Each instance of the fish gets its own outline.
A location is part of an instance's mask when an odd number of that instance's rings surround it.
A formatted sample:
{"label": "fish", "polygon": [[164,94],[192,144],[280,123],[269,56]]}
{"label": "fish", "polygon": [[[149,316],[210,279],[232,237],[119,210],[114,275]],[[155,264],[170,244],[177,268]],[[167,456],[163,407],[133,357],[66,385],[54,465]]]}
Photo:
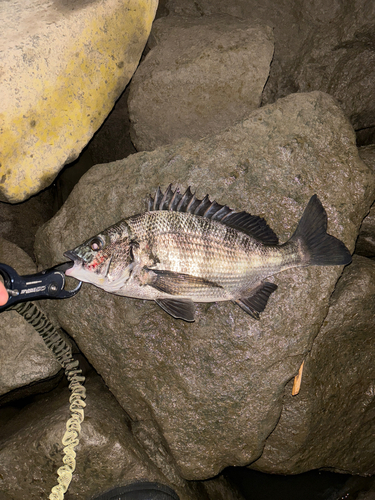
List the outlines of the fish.
{"label": "fish", "polygon": [[211,202],[209,196],[199,199],[192,192],[189,186],[183,195],[177,187],[174,191],[171,184],[164,193],[158,188],[154,197],[150,195],[146,211],[123,219],[71,250],[65,251],[64,256],[73,261],[73,265],[65,274],[94,285],[110,293],[123,296],[154,301],[172,317],[190,322],[194,321],[196,303],[233,301],[254,319],[259,319],[267,304],[269,297],[277,288],[276,284],[266,279],[290,268],[310,266],[343,266],[351,263],[351,254],[342,241],[327,233],[327,214],[317,195],[313,195],[307,205],[295,231],[288,241],[280,245],[277,236],[263,218],[241,211],[236,211],[215,201]]}

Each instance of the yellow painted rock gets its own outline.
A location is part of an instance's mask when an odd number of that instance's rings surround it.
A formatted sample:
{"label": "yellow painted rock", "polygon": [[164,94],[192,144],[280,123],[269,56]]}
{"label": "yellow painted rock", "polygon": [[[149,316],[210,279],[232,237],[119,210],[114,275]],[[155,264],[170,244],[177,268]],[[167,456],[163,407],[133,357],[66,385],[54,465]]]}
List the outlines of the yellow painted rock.
{"label": "yellow painted rock", "polygon": [[0,122],[0,200],[14,203],[22,201],[49,185],[63,166],[76,158],[104,120],[135,70],[148,37],[157,7],[158,0],[9,0],[0,4]]}

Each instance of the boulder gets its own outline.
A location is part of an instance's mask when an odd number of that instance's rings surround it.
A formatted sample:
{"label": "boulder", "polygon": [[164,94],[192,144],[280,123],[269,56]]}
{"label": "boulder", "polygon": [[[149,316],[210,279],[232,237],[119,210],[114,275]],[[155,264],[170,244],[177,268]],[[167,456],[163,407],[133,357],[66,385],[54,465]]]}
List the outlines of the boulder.
{"label": "boulder", "polygon": [[328,24],[326,22],[310,31],[306,43],[292,65],[288,68],[284,68],[295,82],[296,88],[302,92],[317,90],[327,92],[337,99],[356,130],[373,130],[375,126],[374,116],[375,112],[374,100],[375,96],[375,55],[372,48],[375,17],[375,4],[369,5],[363,1],[358,4],[345,4],[339,9],[334,19]]}
{"label": "boulder", "polygon": [[285,0],[258,1],[254,0],[237,0],[233,3],[222,0],[205,0],[198,2],[191,0],[169,0],[167,3],[169,15],[205,17],[220,14],[225,14],[270,26],[274,29],[275,51],[269,78],[263,93],[262,103],[267,104],[294,92],[307,92],[318,90],[331,94],[339,101],[356,130],[363,131],[361,139],[374,138],[375,87],[373,39],[375,12],[375,4],[364,0],[353,2],[326,2],[325,0],[292,2]]}
{"label": "boulder", "polygon": [[130,79],[139,61],[149,34],[157,5],[157,0],[117,0],[69,2],[62,1],[48,2],[12,0],[4,3],[2,8],[1,57],[0,93],[2,97],[0,111],[0,200],[14,203],[22,201],[49,185],[63,166],[76,158],[102,123]]}
{"label": "boulder", "polygon": [[[238,495],[233,492],[225,480],[215,480],[212,489],[220,494],[211,496],[204,484],[188,482],[181,479],[171,465],[164,463],[159,449],[159,468],[154,465],[130,431],[131,421],[97,375],[91,373],[86,382],[87,395],[85,413],[85,419],[82,424],[80,443],[77,448],[76,467],[66,498],[73,500],[89,499],[118,486],[123,486],[136,481],[155,481],[169,486],[179,494],[181,500],[239,500]],[[57,470],[62,464],[62,446],[61,441],[69,413],[68,409],[70,392],[67,387],[60,387],[48,395],[38,397],[34,402],[26,406],[10,419],[6,419],[6,413],[0,409],[0,492],[0,498],[6,500],[39,500],[47,497],[51,489],[57,482]]]}
{"label": "boulder", "polygon": [[294,474],[320,468],[351,474],[375,475],[374,457],[375,449],[374,415],[375,379],[373,330],[375,310],[375,261],[354,255],[352,264],[345,269],[331,298],[329,311],[313,344],[311,351],[306,356],[300,393],[296,396],[291,396],[291,387],[287,386],[282,414],[277,426],[268,438],[260,459],[250,466],[262,471],[283,474]]}
{"label": "boulder", "polygon": [[152,150],[159,146],[170,143],[182,137],[188,137],[195,140],[218,132],[244,118],[251,111],[259,107],[263,88],[267,80],[273,53],[273,36],[271,28],[267,26],[260,26],[229,16],[207,16],[200,18],[187,18],[171,17],[161,18],[154,22],[150,44],[152,48],[137,70],[130,84],[129,107],[132,140],[138,150]]}
{"label": "boulder", "polygon": [[[191,324],[171,318],[154,303],[112,295],[87,284],[78,295],[68,301],[48,304],[50,311],[73,337],[133,421],[139,422],[139,434],[144,435],[152,422],[160,441],[166,443],[184,479],[203,479],[212,477],[228,465],[246,465],[258,459],[270,434],[276,426],[282,412],[285,387],[298,371],[300,364],[309,352],[327,314],[330,296],[342,271],[341,267],[310,267],[288,270],[274,277],[277,287],[258,323],[232,303],[203,304],[197,305],[196,322]],[[266,218],[283,243],[291,236],[311,195],[317,193],[327,211],[329,233],[341,239],[353,251],[360,224],[374,198],[375,184],[374,174],[359,158],[352,127],[333,98],[323,93],[315,92],[308,94],[295,94],[252,112],[245,120],[219,134],[198,141],[184,140],[148,153],[137,153],[124,160],[94,167],[82,178],[59,213],[37,233],[36,252],[40,263],[45,267],[62,261],[64,252],[123,218],[143,211],[148,197],[159,185],[165,189],[170,182],[182,188],[191,185],[199,197],[209,193],[212,199]]]}
{"label": "boulder", "polygon": [[[42,387],[39,383],[54,376],[60,371],[61,367],[47,347],[35,329],[20,315],[16,311],[6,310],[1,313],[0,344],[0,401],[2,402],[48,389],[55,382],[45,383]],[[27,254],[15,245],[0,237],[0,261],[15,268],[19,275],[31,274],[36,272],[35,265]]]}

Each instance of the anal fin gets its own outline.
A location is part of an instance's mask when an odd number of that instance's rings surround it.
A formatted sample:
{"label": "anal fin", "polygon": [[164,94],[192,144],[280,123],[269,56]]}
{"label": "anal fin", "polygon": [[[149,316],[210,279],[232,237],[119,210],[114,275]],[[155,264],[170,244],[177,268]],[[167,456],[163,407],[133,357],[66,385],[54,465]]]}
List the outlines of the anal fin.
{"label": "anal fin", "polygon": [[269,282],[263,282],[250,291],[250,295],[245,298],[241,298],[234,300],[241,308],[255,319],[259,319],[260,313],[264,311],[270,295],[277,289],[277,285],[273,283]]}
{"label": "anal fin", "polygon": [[194,317],[195,309],[193,301],[189,299],[160,298],[154,301],[164,310],[173,317],[177,319],[182,319],[188,322],[194,322]]}

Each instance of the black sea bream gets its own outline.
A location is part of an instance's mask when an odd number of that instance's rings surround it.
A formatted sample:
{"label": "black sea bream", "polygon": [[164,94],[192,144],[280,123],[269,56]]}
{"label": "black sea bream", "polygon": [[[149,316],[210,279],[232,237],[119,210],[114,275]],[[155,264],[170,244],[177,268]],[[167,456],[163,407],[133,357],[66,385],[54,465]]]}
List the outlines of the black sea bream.
{"label": "black sea bream", "polygon": [[173,317],[194,322],[194,302],[212,302],[232,300],[254,318],[259,319],[259,315],[264,309],[271,294],[278,286],[263,279],[289,268],[313,265],[329,266],[334,265],[345,265],[351,262],[351,255],[344,243],[327,233],[327,215],[317,196],[312,196],[294,234],[286,243],[279,245],[277,237],[262,218],[243,212],[237,212],[209,200],[208,196],[199,201],[188,188],[184,195],[170,186],[164,194],[158,189],[154,199],[150,198],[147,212],[126,218],[101,232],[73,250],[67,251],[64,255],[74,261],[74,265],[66,274],[118,295],[154,301]]}

